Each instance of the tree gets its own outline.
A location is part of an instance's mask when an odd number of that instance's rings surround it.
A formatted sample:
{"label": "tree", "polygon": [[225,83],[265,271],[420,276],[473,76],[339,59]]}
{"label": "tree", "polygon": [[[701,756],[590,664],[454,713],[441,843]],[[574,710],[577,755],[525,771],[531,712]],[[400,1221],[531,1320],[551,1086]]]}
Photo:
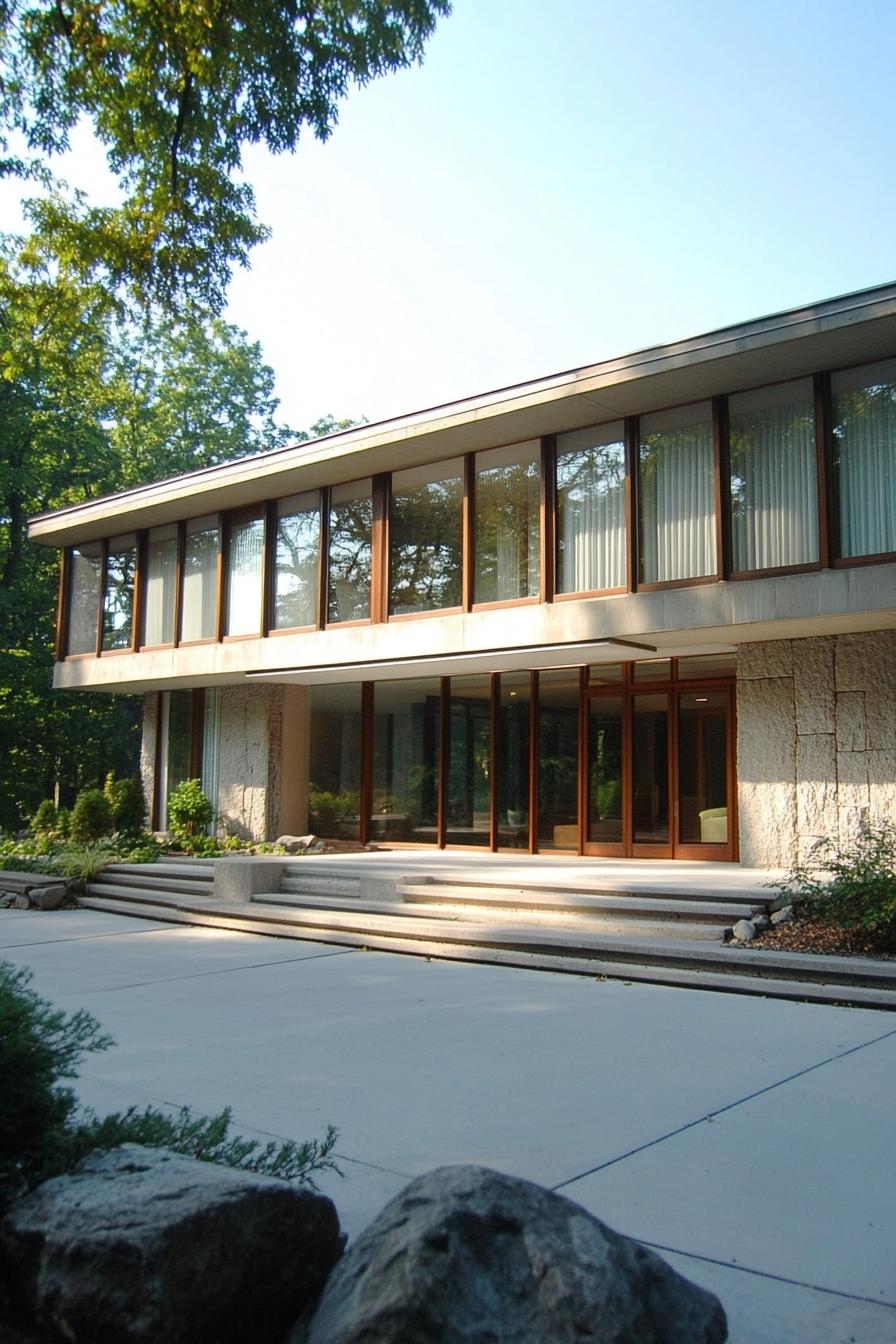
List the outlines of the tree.
{"label": "tree", "polygon": [[198,300],[214,312],[221,309],[232,264],[246,265],[251,248],[267,234],[256,218],[252,186],[239,178],[244,147],[260,143],[275,153],[294,151],[303,130],[325,140],[337,121],[339,101],[351,87],[418,61],[439,17],[451,12],[448,0],[231,0],[68,0],[0,0],[0,173],[47,181],[48,160],[68,147],[70,133],[82,118],[89,119],[124,194],[119,206],[100,207],[58,192],[30,205],[36,233],[54,240],[62,256],[79,259],[89,273],[102,267],[117,285],[126,279],[135,291],[168,301]]}

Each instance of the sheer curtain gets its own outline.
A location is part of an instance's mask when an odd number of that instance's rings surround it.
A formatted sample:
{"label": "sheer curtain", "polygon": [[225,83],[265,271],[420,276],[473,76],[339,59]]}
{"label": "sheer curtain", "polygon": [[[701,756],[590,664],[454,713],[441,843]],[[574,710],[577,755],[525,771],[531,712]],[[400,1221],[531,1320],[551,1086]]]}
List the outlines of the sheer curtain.
{"label": "sheer curtain", "polygon": [[537,441],[479,453],[476,458],[475,543],[476,565],[475,602],[511,601],[538,595],[540,583],[540,445]]}
{"label": "sheer curtain", "polygon": [[639,474],[641,581],[650,583],[672,581],[713,575],[718,567],[716,561],[711,409],[708,402],[643,416],[640,426]]}
{"label": "sheer curtain", "polygon": [[90,542],[73,549],[69,559],[71,573],[67,649],[68,654],[95,654],[96,650],[102,563],[102,547],[100,542]]}
{"label": "sheer curtain", "polygon": [[261,593],[264,538],[264,518],[257,517],[234,523],[230,536],[227,599],[227,634],[232,635],[259,634],[261,625]]}
{"label": "sheer curtain", "polygon": [[813,385],[809,379],[732,396],[729,400],[733,562],[736,572],[812,563],[818,559],[818,519]]}
{"label": "sheer curtain", "polygon": [[557,467],[558,549],[558,592],[584,592],[625,586],[625,461],[623,427],[618,423],[560,436],[558,440]]}
{"label": "sheer curtain", "polygon": [[896,359],[835,374],[832,378],[834,421],[834,453],[839,505],[840,535],[840,553],[845,557],[896,552]]}
{"label": "sheer curtain", "polygon": [[176,572],[176,527],[172,525],[150,531],[147,552],[147,572],[145,596],[146,606],[144,640],[145,645],[158,645],[172,642],[174,638],[174,607]]}
{"label": "sheer curtain", "polygon": [[183,583],[183,606],[181,640],[188,641],[213,638],[215,634],[217,587],[217,572],[219,548],[219,530],[216,517],[210,516],[187,523]]}

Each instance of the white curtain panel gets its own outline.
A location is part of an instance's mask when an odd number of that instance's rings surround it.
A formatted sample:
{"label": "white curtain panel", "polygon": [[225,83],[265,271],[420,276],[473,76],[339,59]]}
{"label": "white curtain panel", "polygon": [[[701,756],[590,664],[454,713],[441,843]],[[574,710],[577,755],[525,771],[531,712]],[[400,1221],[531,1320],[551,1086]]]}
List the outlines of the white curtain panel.
{"label": "white curtain panel", "polygon": [[625,586],[625,457],[622,425],[618,424],[561,436],[558,441],[557,470],[557,496],[559,519],[558,592],[586,592]]}
{"label": "white curtain panel", "polygon": [[840,551],[845,557],[896,552],[896,360],[878,364],[833,375],[834,432],[840,523]]}
{"label": "white curtain panel", "polygon": [[686,408],[644,416],[641,421],[640,478],[641,547],[642,581],[647,582],[666,582],[712,575],[716,570],[711,410],[708,402]]}
{"label": "white curtain panel", "polygon": [[174,638],[174,605],[176,574],[176,530],[172,528],[159,535],[150,534],[147,555],[147,573],[145,599],[146,607],[144,642],[148,645],[157,645],[172,642]]}

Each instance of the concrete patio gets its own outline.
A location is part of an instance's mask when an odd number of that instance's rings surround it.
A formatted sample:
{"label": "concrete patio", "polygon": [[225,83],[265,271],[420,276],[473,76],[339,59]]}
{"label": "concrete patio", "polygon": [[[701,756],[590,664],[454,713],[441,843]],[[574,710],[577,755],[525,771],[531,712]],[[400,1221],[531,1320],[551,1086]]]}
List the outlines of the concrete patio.
{"label": "concrete patio", "polygon": [[337,1124],[343,1180],[331,1175],[321,1185],[334,1197],[348,1235],[355,1235],[411,1177],[443,1163],[481,1162],[561,1190],[618,1229],[659,1249],[679,1270],[717,1293],[726,1307],[733,1344],[889,1344],[896,1336],[896,1219],[892,1119],[896,1109],[896,1027],[890,1014],[364,951],[79,910],[53,913],[0,911],[0,959],[33,968],[35,989],[67,1009],[86,1006],[115,1037],[118,1048],[86,1060],[78,1088],[85,1102],[101,1111],[151,1103],[214,1111],[230,1103],[238,1130],[264,1137],[307,1138]]}

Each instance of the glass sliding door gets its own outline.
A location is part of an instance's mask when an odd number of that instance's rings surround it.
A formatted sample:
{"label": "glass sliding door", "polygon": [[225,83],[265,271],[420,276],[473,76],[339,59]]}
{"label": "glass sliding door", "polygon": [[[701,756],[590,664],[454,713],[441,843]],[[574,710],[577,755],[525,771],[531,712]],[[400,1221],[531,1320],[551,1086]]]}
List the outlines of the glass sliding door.
{"label": "glass sliding door", "polygon": [[677,731],[679,846],[729,846],[730,834],[729,796],[730,788],[729,755],[729,695],[727,690],[696,689],[678,692]]}
{"label": "glass sliding door", "polygon": [[498,849],[528,850],[529,840],[531,674],[525,671],[501,673],[497,715],[496,767],[497,773],[497,814],[496,823]]}
{"label": "glass sliding door", "polygon": [[486,674],[451,678],[448,714],[448,734],[445,843],[486,846],[491,844],[491,677]]}
{"label": "glass sliding door", "polygon": [[577,668],[544,670],[539,673],[538,702],[537,780],[538,784],[538,847],[540,851],[561,850],[579,851],[579,752],[578,748],[580,691],[580,674]]}
{"label": "glass sliding door", "polygon": [[669,698],[667,693],[637,693],[632,698],[632,834],[633,850],[640,846],[671,846],[670,812],[669,723]]}
{"label": "glass sliding door", "polygon": [[362,689],[359,682],[311,687],[309,749],[310,771],[309,801],[310,805],[310,829],[323,838],[359,840],[360,831],[360,810],[362,758]]}
{"label": "glass sliding door", "polygon": [[588,799],[587,840],[589,846],[609,847],[609,852],[620,852],[623,841],[623,759],[625,722],[624,699],[621,693],[588,697],[588,762],[587,795]]}
{"label": "glass sliding door", "polygon": [[369,840],[377,842],[390,840],[436,844],[438,837],[439,773],[441,695],[440,678],[379,682],[374,689],[373,743],[371,812],[368,822]]}

